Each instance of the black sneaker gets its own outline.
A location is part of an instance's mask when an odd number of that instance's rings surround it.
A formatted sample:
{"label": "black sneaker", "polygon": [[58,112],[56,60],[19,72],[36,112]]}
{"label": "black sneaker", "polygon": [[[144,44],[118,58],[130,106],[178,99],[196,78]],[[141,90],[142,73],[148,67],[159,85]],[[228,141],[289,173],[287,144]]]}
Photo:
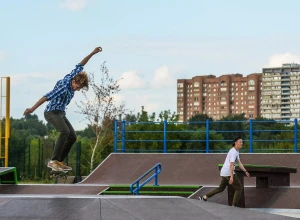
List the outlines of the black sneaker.
{"label": "black sneaker", "polygon": [[202,196],[200,196],[199,199],[206,202],[208,200],[206,199]]}

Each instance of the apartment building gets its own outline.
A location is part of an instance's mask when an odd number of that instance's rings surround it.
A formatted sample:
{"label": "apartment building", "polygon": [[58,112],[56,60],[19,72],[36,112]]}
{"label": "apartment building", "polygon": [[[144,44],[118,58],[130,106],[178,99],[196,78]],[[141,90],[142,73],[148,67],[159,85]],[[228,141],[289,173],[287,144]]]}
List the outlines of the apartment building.
{"label": "apartment building", "polygon": [[261,89],[262,73],[254,73],[245,77],[241,74],[234,74],[224,75],[217,77],[214,75],[200,76],[196,76],[191,79],[177,79],[177,112],[180,117],[180,121],[186,121],[194,115],[199,114],[206,114],[216,120],[219,120],[226,116],[233,114],[238,114],[245,113],[246,118],[255,118],[260,115],[261,93]]}
{"label": "apartment building", "polygon": [[300,64],[291,63],[289,64],[283,64],[282,67],[267,68],[263,68],[262,85],[262,96],[261,115],[266,118],[277,120],[292,120],[295,118],[300,119]]}

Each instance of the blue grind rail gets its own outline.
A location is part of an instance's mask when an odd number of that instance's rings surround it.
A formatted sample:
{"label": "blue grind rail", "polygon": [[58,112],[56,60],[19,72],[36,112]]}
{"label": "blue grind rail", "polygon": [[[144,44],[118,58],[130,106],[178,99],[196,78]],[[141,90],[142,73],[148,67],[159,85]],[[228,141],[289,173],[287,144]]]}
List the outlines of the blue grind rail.
{"label": "blue grind rail", "polygon": [[[131,194],[134,194],[139,195],[139,190],[146,184],[154,178],[155,178],[155,181],[154,186],[159,186],[158,183],[158,175],[161,171],[161,164],[159,163],[155,165],[155,166],[150,169],[140,177],[136,180],[130,185],[130,190]],[[155,173],[150,176],[149,178],[142,183],[140,185],[140,181],[149,174],[149,173],[154,170],[155,170]],[[136,185],[136,187],[134,190],[134,185]]]}

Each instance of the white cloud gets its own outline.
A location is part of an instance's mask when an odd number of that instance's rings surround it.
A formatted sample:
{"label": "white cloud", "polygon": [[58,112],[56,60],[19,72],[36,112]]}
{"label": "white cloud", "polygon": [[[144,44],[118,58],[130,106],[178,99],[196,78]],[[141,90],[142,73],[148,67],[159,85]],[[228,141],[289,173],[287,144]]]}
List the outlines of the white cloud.
{"label": "white cloud", "polygon": [[120,88],[123,89],[131,89],[144,88],[146,84],[144,80],[135,72],[137,71],[129,71],[124,73],[123,73],[121,77],[122,78],[119,82]]}
{"label": "white cloud", "polygon": [[63,1],[60,5],[61,8],[66,8],[73,11],[79,10],[85,8],[87,4],[88,0],[63,0]]}
{"label": "white cloud", "polygon": [[[40,73],[30,73],[28,74],[12,74],[10,75],[11,81],[11,85],[14,86],[26,86],[30,85],[34,87],[35,87],[39,84],[46,84],[50,83],[48,81],[49,79],[42,74]],[[53,85],[53,82],[52,83]]]}
{"label": "white cloud", "polygon": [[275,54],[270,57],[269,60],[268,64],[265,66],[270,67],[280,67],[285,63],[296,63],[300,64],[300,56],[292,54],[287,52],[288,53],[280,54]]}
{"label": "white cloud", "polygon": [[168,87],[173,86],[177,83],[175,83],[176,80],[172,73],[171,74],[167,66],[163,66],[159,68],[154,72],[154,76],[151,82],[152,87],[157,88],[164,87]]}

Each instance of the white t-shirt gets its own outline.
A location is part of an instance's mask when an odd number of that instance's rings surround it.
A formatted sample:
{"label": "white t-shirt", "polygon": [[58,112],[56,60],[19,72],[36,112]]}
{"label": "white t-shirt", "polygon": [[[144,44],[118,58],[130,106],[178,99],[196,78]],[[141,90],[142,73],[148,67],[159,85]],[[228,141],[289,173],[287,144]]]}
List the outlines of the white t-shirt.
{"label": "white t-shirt", "polygon": [[[240,160],[239,155],[239,153],[234,147],[230,149],[227,155],[224,163],[220,173],[220,176],[226,177],[230,176],[230,162],[232,162],[236,163]],[[234,172],[233,172],[234,174],[236,173]]]}

